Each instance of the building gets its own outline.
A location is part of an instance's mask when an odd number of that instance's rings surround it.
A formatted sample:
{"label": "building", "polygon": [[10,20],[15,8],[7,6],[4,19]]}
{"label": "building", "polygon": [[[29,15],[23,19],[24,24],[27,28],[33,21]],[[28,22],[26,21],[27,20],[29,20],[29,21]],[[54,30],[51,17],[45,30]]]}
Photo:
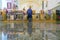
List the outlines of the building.
{"label": "building", "polygon": [[2,0],[0,2],[0,9],[2,9]]}

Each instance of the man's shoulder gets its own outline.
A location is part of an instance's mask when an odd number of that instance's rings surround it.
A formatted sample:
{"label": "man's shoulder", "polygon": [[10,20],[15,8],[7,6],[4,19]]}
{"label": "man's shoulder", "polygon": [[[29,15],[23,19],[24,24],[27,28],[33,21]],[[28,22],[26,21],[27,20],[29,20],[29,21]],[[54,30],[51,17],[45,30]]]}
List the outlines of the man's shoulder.
{"label": "man's shoulder", "polygon": [[29,9],[27,10],[31,10],[33,9]]}

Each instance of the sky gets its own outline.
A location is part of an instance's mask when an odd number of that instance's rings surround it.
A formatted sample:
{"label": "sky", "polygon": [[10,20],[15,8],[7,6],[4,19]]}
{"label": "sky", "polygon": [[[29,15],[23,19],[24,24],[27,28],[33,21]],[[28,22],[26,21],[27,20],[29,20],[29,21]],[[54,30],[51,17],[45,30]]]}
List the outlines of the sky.
{"label": "sky", "polygon": [[[45,8],[46,9],[49,9],[53,8],[59,4],[56,3],[60,2],[60,0],[48,0],[48,7],[46,8],[46,5]],[[2,9],[4,8],[8,8],[7,7],[6,5],[7,5],[6,1],[7,2],[6,0],[2,0]],[[1,0],[0,1],[1,3]],[[1,4],[0,3],[0,5],[1,5]]]}

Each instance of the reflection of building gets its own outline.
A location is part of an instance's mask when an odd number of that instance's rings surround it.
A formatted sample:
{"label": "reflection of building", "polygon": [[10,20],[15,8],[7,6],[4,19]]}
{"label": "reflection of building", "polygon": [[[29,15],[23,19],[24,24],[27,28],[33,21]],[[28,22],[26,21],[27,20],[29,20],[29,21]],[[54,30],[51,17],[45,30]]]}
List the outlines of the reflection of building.
{"label": "reflection of building", "polygon": [[7,32],[6,35],[3,31],[2,33],[2,40],[7,40]]}

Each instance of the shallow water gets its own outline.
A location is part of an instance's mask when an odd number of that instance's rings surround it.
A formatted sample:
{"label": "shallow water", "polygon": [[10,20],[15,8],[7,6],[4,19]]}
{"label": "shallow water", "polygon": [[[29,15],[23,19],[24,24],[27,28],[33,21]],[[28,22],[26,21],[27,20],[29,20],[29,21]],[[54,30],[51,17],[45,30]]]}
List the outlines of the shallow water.
{"label": "shallow water", "polygon": [[[56,23],[46,23],[46,22],[18,22],[16,23],[16,22],[0,22],[0,40],[4,40],[5,39],[5,40],[47,40],[48,39],[48,40],[60,40],[59,36],[60,37],[59,33],[60,34],[60,24],[56,24]],[[3,35],[2,34],[3,34]],[[5,37],[5,38],[4,37]],[[4,38],[4,39],[3,38]]]}

